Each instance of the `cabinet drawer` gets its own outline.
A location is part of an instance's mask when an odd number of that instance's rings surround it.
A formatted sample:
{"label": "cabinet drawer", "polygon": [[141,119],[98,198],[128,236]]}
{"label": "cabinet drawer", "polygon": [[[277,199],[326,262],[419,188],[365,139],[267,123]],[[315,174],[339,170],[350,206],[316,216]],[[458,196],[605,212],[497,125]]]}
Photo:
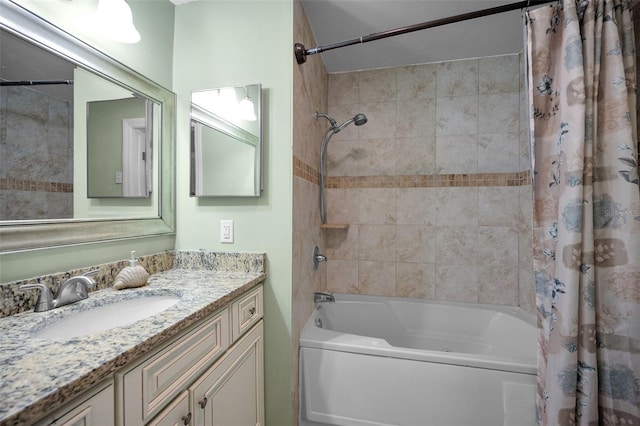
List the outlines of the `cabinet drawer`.
{"label": "cabinet drawer", "polygon": [[231,308],[231,326],[232,342],[235,342],[239,337],[253,326],[256,322],[262,318],[263,314],[263,288],[261,285],[256,288],[232,303]]}
{"label": "cabinet drawer", "polygon": [[173,398],[178,394],[215,359],[224,353],[229,345],[229,312],[226,308],[213,316],[203,324],[185,335],[184,337],[124,374],[121,401],[123,408],[124,424],[127,426],[143,424],[153,417]]}
{"label": "cabinet drawer", "polygon": [[76,400],[68,406],[56,411],[37,423],[38,426],[50,425],[54,426],[113,426],[115,422],[114,387],[112,381],[105,385],[100,386],[80,398],[81,401]]}

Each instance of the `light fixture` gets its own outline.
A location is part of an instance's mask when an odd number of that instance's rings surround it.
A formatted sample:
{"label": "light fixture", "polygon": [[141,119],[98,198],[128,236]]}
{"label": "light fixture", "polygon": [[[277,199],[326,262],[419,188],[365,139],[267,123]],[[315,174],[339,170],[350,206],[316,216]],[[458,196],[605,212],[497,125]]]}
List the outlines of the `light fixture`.
{"label": "light fixture", "polygon": [[141,38],[139,33],[133,23],[133,18],[131,9],[125,0],[98,0],[98,8],[97,23],[102,32],[111,39],[124,43],[137,43]]}
{"label": "light fixture", "polygon": [[246,87],[244,87],[246,96],[240,102],[238,106],[238,116],[242,119],[248,121],[256,121],[257,119],[255,112],[254,104],[248,94],[248,91]]}

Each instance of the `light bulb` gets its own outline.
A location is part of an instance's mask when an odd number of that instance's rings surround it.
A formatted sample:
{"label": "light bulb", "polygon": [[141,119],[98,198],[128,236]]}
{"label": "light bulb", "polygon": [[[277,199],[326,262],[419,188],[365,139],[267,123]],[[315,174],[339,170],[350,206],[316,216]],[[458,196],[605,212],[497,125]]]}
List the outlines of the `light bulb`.
{"label": "light bulb", "polygon": [[98,14],[97,18],[98,24],[104,34],[114,40],[125,43],[137,43],[141,38],[139,33],[133,23],[133,18],[131,9],[125,0],[99,0],[98,5]]}
{"label": "light bulb", "polygon": [[248,121],[256,121],[257,117],[254,110],[254,105],[251,99],[248,96],[242,100],[239,104],[238,109],[238,114],[241,119]]}

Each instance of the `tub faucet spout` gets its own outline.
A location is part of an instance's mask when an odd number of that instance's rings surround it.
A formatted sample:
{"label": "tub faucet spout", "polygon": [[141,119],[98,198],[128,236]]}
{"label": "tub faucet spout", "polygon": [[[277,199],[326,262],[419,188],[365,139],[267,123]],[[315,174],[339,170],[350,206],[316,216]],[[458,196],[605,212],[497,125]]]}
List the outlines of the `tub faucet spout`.
{"label": "tub faucet spout", "polygon": [[315,292],[314,295],[314,303],[325,303],[327,302],[332,303],[336,302],[334,297],[331,293]]}

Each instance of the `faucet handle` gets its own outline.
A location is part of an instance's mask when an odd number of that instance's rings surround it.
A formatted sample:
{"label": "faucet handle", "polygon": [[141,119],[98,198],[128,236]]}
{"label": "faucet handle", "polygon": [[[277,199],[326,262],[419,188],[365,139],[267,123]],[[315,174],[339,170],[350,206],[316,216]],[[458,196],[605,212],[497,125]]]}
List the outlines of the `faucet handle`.
{"label": "faucet handle", "polygon": [[99,269],[94,269],[94,270],[84,273],[83,276],[88,277],[90,281],[91,282],[86,283],[86,286],[90,288],[96,286],[96,282],[94,278],[99,273]]}
{"label": "faucet handle", "polygon": [[42,283],[33,283],[31,284],[26,284],[19,287],[19,291],[25,291],[29,290],[34,289],[40,290],[36,303],[34,310],[35,312],[39,312],[44,311],[51,309],[53,304],[53,300],[51,292],[48,286]]}

